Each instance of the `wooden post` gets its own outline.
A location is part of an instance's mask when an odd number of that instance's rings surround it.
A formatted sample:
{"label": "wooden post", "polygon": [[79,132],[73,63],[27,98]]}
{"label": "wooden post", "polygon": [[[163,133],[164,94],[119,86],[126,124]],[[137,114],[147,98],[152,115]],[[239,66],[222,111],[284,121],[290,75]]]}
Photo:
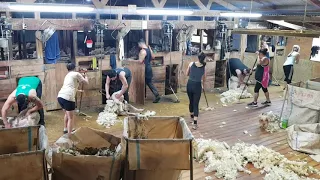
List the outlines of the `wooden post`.
{"label": "wooden post", "polygon": [[203,45],[203,31],[201,28],[200,33],[200,52],[204,50]]}
{"label": "wooden post", "polygon": [[244,58],[244,54],[247,47],[247,35],[246,34],[242,34],[241,37],[240,43],[241,41],[240,45],[241,49],[240,50],[241,56],[240,58],[243,62]]}
{"label": "wooden post", "polygon": [[72,58],[74,61],[75,63],[75,57],[76,57],[78,53],[77,38],[77,31],[73,31],[73,48],[72,46],[74,53],[74,57],[75,55],[74,59]]}
{"label": "wooden post", "polygon": [[[40,40],[36,38],[36,47],[37,55],[37,59],[43,59],[43,44]],[[35,36],[37,37],[41,37],[41,33],[40,31],[36,31]]]}
{"label": "wooden post", "polygon": [[145,30],[145,40],[147,47],[149,44],[149,30]]}
{"label": "wooden post", "polygon": [[96,19],[100,19],[100,14],[98,13],[96,13]]}

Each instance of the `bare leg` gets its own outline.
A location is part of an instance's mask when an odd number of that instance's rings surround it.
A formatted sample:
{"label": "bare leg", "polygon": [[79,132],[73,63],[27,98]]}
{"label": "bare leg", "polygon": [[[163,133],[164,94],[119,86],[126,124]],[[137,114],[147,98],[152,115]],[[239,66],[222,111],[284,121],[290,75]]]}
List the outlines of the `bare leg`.
{"label": "bare leg", "polygon": [[254,102],[256,103],[258,99],[259,95],[259,93],[254,93]]}
{"label": "bare leg", "polygon": [[67,129],[68,119],[67,113],[64,109],[65,114],[64,117],[64,129]]}
{"label": "bare leg", "polygon": [[71,135],[74,123],[73,121],[74,121],[73,117],[74,115],[74,111],[66,111],[66,113],[68,117],[68,122],[67,126],[68,132],[68,136],[70,136]]}
{"label": "bare leg", "polygon": [[269,92],[266,92],[265,94],[266,100],[270,102]]}

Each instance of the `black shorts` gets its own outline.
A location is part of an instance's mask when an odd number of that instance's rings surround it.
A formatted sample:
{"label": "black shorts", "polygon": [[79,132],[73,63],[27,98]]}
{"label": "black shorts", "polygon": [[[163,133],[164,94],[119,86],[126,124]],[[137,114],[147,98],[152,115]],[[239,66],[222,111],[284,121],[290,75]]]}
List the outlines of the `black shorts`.
{"label": "black shorts", "polygon": [[62,108],[63,109],[67,111],[71,111],[75,110],[75,102],[69,101],[64,99],[60,97],[58,97],[58,101],[60,105]]}
{"label": "black shorts", "polygon": [[259,93],[259,91],[262,87],[263,92],[266,93],[268,92],[268,89],[263,87],[261,83],[260,82],[256,82],[256,84],[254,88],[254,93]]}

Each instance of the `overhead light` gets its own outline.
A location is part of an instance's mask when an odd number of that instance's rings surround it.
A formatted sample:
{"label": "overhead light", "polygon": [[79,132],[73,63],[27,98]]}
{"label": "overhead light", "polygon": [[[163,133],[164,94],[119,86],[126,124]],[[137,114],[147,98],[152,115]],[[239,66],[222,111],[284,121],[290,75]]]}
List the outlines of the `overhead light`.
{"label": "overhead light", "polygon": [[17,11],[21,11],[28,12],[28,11],[33,12],[73,12],[82,13],[86,13],[90,12],[94,10],[95,9],[91,7],[79,6],[75,6],[57,5],[38,5],[34,4],[30,5],[26,4],[10,4],[9,7],[9,9]]}
{"label": "overhead light", "polygon": [[241,17],[254,18],[258,18],[262,16],[262,14],[258,13],[220,13],[220,16],[229,17]]}
{"label": "overhead light", "polygon": [[296,30],[303,30],[307,28],[298,25],[286,22],[283,20],[267,20],[267,21],[272,23],[275,24],[289,28]]}
{"label": "overhead light", "polygon": [[189,10],[175,9],[155,9],[151,8],[149,9],[138,9],[135,11],[139,14],[144,15],[189,15],[193,14],[193,11]]}

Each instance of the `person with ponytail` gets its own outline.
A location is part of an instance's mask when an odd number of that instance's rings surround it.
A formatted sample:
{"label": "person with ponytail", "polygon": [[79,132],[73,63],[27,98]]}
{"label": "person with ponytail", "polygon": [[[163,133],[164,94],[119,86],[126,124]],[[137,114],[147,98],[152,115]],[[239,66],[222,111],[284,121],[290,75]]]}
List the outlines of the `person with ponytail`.
{"label": "person with ponytail", "polygon": [[199,127],[197,122],[199,114],[199,102],[200,100],[203,87],[206,77],[206,72],[205,68],[206,64],[205,59],[206,57],[204,53],[200,53],[198,56],[198,61],[194,62],[191,62],[188,67],[186,72],[189,77],[187,85],[187,92],[189,99],[189,110],[191,118],[192,118],[193,128],[195,130]]}
{"label": "person with ponytail", "polygon": [[67,66],[68,74],[65,76],[63,85],[61,89],[58,94],[57,100],[60,105],[64,111],[65,112],[64,119],[64,128],[63,132],[64,134],[68,133],[69,137],[71,133],[75,129],[74,124],[75,126],[74,119],[74,111],[76,106],[75,101],[76,93],[78,90],[79,83],[84,83],[88,84],[88,78],[85,73],[81,74],[81,73],[75,71],[75,65],[72,63],[68,63]]}
{"label": "person with ponytail", "polygon": [[254,101],[248,104],[248,106],[258,107],[257,102],[259,95],[259,90],[262,88],[266,98],[266,101],[261,104],[264,105],[270,105],[271,103],[268,90],[267,88],[268,86],[270,77],[269,72],[270,66],[269,68],[270,60],[267,56],[268,50],[266,49],[260,49],[259,51],[257,63],[258,63],[257,67],[255,69],[255,76],[256,84],[254,90]]}

